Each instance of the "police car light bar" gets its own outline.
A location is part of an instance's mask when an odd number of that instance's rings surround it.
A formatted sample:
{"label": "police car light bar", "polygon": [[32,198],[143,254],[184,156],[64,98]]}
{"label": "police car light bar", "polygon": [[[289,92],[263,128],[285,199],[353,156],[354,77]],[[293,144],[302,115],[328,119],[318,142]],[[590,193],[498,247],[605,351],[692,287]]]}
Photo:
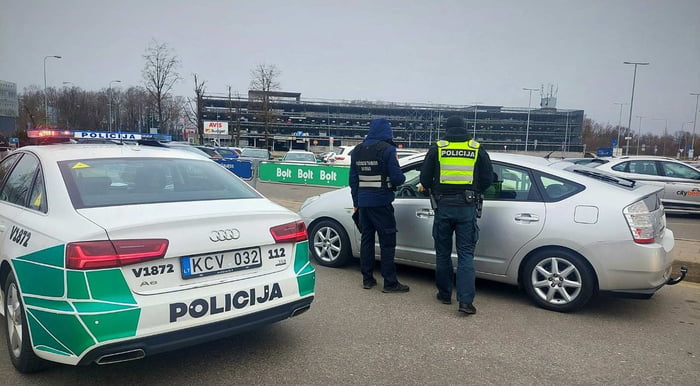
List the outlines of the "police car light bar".
{"label": "police car light bar", "polygon": [[117,132],[107,132],[84,130],[74,130],[40,129],[35,129],[33,130],[28,130],[27,133],[28,138],[43,139],[97,139],[137,141],[144,139],[149,139],[168,142],[173,138],[169,135],[161,134],[139,133]]}
{"label": "police car light bar", "polygon": [[28,138],[73,138],[73,132],[69,130],[63,130],[41,129],[36,129],[32,130],[27,130],[27,134]]}

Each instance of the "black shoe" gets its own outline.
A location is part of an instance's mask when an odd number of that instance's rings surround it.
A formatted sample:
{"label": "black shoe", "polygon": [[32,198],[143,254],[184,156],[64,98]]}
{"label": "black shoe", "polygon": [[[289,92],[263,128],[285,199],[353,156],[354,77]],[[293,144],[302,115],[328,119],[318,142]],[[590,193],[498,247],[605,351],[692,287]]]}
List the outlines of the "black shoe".
{"label": "black shoe", "polygon": [[471,315],[476,313],[476,309],[472,303],[464,303],[460,302],[459,305],[458,311],[461,312]]}
{"label": "black shoe", "polygon": [[448,305],[452,303],[451,300],[451,296],[443,296],[439,293],[437,293],[436,296],[437,300],[441,302],[443,304],[448,304]]}
{"label": "black shoe", "polygon": [[397,293],[408,292],[410,288],[409,286],[397,282],[397,283],[391,286],[384,286],[382,292],[387,293]]}
{"label": "black shoe", "polygon": [[377,285],[377,281],[374,279],[370,280],[363,280],[363,288],[366,289],[370,289],[376,286]]}

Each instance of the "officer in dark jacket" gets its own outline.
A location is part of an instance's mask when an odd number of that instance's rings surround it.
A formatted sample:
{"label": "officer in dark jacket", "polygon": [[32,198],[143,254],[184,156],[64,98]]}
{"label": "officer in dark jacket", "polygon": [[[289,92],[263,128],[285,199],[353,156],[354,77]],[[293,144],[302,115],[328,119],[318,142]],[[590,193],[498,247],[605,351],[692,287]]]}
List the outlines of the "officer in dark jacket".
{"label": "officer in dark jacket", "polygon": [[451,304],[453,281],[453,265],[451,257],[454,232],[457,252],[456,293],[459,304],[458,310],[467,314],[477,313],[473,301],[475,294],[475,272],[473,262],[475,249],[479,234],[477,223],[477,203],[481,195],[493,182],[493,168],[487,152],[475,140],[471,140],[462,117],[454,116],[447,119],[445,126],[446,131],[443,139],[430,147],[424,161],[420,176],[421,189],[430,189],[432,197],[436,205],[433,227],[433,235],[436,253],[436,273],[437,299],[445,304]]}
{"label": "officer in dark jacket", "polygon": [[363,288],[369,289],[378,284],[373,275],[375,260],[375,233],[378,233],[381,261],[381,273],[384,279],[383,292],[408,292],[409,287],[400,283],[397,278],[394,260],[397,232],[393,205],[395,187],[405,183],[405,178],[398,164],[396,148],[392,140],[392,128],[385,118],[371,120],[369,132],[364,141],[352,150],[348,184],[351,188],[354,210],[359,211],[359,227],[361,234],[361,270],[363,277]]}

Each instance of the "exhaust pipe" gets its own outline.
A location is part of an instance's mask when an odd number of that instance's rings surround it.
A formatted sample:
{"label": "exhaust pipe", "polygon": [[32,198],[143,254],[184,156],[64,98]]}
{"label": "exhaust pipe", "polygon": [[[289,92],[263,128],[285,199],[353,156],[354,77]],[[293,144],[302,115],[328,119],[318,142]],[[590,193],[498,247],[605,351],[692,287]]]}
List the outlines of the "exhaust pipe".
{"label": "exhaust pipe", "polygon": [[290,317],[294,317],[299,315],[309,310],[310,309],[310,305],[306,305],[306,306],[298,308],[292,311]]}
{"label": "exhaust pipe", "polygon": [[682,266],[680,269],[680,276],[677,278],[669,278],[666,284],[669,285],[673,285],[677,284],[682,281],[686,277],[688,270],[687,266]]}
{"label": "exhaust pipe", "polygon": [[99,365],[106,365],[135,360],[141,359],[145,357],[145,351],[141,349],[136,349],[102,356],[95,361]]}

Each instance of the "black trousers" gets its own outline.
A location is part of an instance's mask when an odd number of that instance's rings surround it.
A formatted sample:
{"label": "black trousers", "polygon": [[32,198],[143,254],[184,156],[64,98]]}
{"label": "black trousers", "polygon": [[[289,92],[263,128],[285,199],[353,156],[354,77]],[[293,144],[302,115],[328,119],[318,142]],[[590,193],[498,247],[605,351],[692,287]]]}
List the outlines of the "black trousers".
{"label": "black trousers", "polygon": [[384,280],[384,286],[394,286],[398,281],[396,275],[396,269],[394,261],[396,242],[396,223],[394,215],[394,209],[392,205],[388,204],[389,205],[377,207],[358,207],[361,236],[360,260],[361,264],[361,272],[365,281],[372,280],[375,263],[375,233],[377,234],[380,246],[381,268],[381,273]]}

